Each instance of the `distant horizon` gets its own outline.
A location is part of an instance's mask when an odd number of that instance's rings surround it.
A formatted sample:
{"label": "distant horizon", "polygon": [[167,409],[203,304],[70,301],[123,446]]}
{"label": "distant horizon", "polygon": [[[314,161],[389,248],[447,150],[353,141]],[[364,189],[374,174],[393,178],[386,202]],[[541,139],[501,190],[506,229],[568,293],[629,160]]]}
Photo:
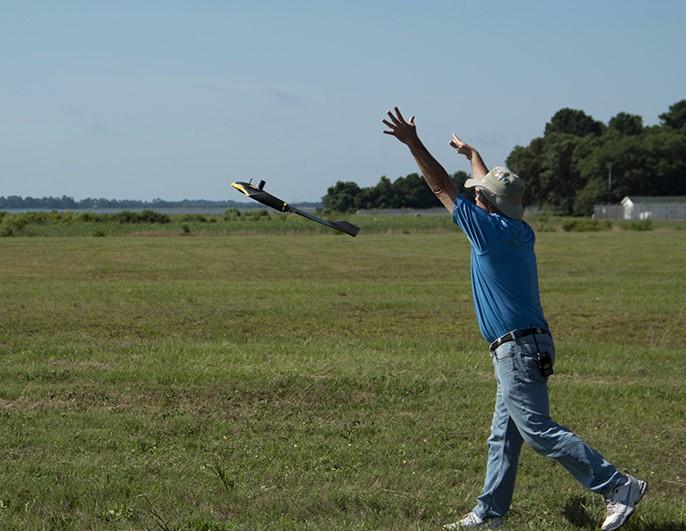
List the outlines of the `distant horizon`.
{"label": "distant horizon", "polygon": [[[231,208],[237,205],[243,207],[264,206],[254,201],[234,200],[217,200],[198,198],[188,198],[173,200],[168,200],[157,198],[146,200],[127,198],[117,198],[89,197],[78,199],[68,196],[19,196],[14,193],[7,196],[0,195],[0,211],[15,210],[53,210],[95,209],[130,208],[145,208],[149,207],[168,208]],[[10,207],[2,206],[7,200],[17,197],[23,202],[33,202],[62,201],[71,200],[76,203],[86,203],[85,205],[69,206],[42,206]],[[107,203],[116,202],[124,204],[140,203],[140,205],[128,206],[87,206],[88,202],[102,202]],[[290,204],[308,206],[321,205],[323,201],[298,201]]]}
{"label": "distant horizon", "polygon": [[[104,199],[110,201],[137,201],[151,203],[157,200],[170,203],[187,201],[191,202],[195,201],[224,202],[250,204],[254,202],[250,201],[229,199],[216,199],[204,197],[193,197],[173,198],[155,197],[151,198],[129,197],[111,197],[87,195],[80,197],[69,194],[53,194],[31,195],[25,195],[14,193],[10,193],[0,192],[0,198],[19,197],[23,199],[46,199],[50,198],[55,199],[60,199],[65,196],[75,201],[98,200]],[[292,203],[322,203],[322,198],[315,200],[289,201]]]}
{"label": "distant horizon", "polygon": [[[134,202],[153,203],[158,200],[165,203],[194,202],[232,203],[237,203],[252,204],[254,201],[224,199],[194,198],[166,199],[160,198],[142,199],[127,197],[120,198],[108,197],[89,197],[77,198],[70,196],[66,196],[77,202],[92,200],[118,201],[123,202],[129,201]],[[28,199],[61,199],[63,196],[21,196],[17,194],[9,194],[5,195],[0,195],[0,198],[19,197],[25,200]],[[322,203],[321,199],[317,201],[301,201],[298,203]]]}

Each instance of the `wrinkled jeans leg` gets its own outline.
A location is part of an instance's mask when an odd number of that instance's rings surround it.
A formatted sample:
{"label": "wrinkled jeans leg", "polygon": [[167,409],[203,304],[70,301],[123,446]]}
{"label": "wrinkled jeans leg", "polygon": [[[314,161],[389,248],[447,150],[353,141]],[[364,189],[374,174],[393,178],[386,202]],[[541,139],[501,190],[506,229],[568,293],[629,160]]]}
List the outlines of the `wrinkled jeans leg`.
{"label": "wrinkled jeans leg", "polygon": [[482,493],[477,499],[477,505],[473,510],[479,517],[484,518],[488,516],[503,516],[508,512],[512,499],[517,471],[518,461],[523,440],[508,412],[501,391],[500,384],[498,386],[491,431],[488,441],[488,459],[485,480]]}
{"label": "wrinkled jeans leg", "polygon": [[[556,423],[550,418],[547,383],[547,379],[541,376],[535,356],[538,349],[532,337],[506,343],[497,349],[496,372],[506,409],[524,440],[536,451],[559,462],[566,469],[588,490],[598,493],[603,493],[626,481],[627,477],[622,474],[600,454],[567,428]],[[554,357],[554,346],[549,336],[537,335],[537,341],[542,350],[547,350]]]}

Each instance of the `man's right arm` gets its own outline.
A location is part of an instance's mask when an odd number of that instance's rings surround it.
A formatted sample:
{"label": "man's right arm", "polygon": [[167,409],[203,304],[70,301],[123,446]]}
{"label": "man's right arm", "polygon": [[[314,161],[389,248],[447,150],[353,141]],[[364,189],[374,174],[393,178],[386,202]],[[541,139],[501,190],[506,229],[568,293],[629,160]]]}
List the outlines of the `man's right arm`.
{"label": "man's right arm", "polygon": [[422,173],[430,189],[448,211],[452,213],[457,195],[457,190],[446,170],[442,167],[430,153],[418,138],[415,143],[408,144],[409,149]]}
{"label": "man's right arm", "polygon": [[414,122],[414,116],[407,122],[397,107],[395,107],[395,116],[390,110],[387,114],[390,120],[381,120],[390,129],[383,132],[392,135],[408,146],[422,174],[430,189],[448,211],[452,213],[457,195],[457,190],[448,173],[431,154],[419,139]]}

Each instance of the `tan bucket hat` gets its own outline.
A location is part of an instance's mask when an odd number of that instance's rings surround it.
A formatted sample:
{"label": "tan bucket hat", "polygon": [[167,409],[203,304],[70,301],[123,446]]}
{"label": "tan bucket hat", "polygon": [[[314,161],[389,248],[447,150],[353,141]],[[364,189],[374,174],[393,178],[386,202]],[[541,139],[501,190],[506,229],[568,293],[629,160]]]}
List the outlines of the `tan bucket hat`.
{"label": "tan bucket hat", "polygon": [[467,179],[464,184],[465,188],[476,188],[483,192],[490,202],[500,211],[507,216],[514,219],[521,220],[523,216],[523,199],[525,188],[525,182],[518,176],[505,167],[495,166],[481,179]]}

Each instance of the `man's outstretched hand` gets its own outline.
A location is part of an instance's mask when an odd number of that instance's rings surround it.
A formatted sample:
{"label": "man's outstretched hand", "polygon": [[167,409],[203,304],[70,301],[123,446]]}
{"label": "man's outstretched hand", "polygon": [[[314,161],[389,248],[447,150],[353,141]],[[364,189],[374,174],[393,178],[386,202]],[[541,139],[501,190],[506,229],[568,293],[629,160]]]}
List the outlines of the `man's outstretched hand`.
{"label": "man's outstretched hand", "polygon": [[457,135],[453,134],[451,138],[450,145],[452,147],[461,154],[471,161],[472,157],[475,153],[475,149],[471,146],[462,141]]}
{"label": "man's outstretched hand", "polygon": [[430,153],[418,138],[414,121],[414,115],[410,118],[409,122],[405,120],[398,107],[394,107],[394,111],[387,112],[388,120],[382,119],[383,124],[389,129],[382,132],[396,137],[400,141],[407,145],[429,187],[449,212],[452,212],[457,194],[455,186],[447,172]]}
{"label": "man's outstretched hand", "polygon": [[481,179],[488,173],[488,169],[483,161],[478,151],[473,147],[461,140],[457,135],[453,134],[451,138],[450,145],[459,153],[463,155],[471,162],[472,170],[472,178],[477,179]]}
{"label": "man's outstretched hand", "polygon": [[399,140],[408,146],[418,142],[418,137],[414,121],[415,117],[413,115],[410,119],[409,122],[405,120],[397,106],[394,107],[395,115],[390,111],[386,112],[390,120],[382,119],[383,124],[387,126],[389,130],[384,130],[383,133],[394,136]]}

